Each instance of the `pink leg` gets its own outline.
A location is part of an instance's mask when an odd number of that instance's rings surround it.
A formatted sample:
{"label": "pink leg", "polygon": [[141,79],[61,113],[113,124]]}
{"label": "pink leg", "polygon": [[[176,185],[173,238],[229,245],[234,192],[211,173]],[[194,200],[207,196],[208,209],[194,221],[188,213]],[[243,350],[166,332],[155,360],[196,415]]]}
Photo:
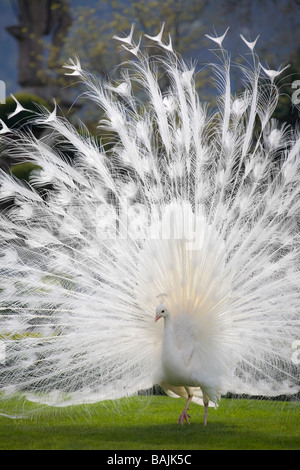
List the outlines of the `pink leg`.
{"label": "pink leg", "polygon": [[178,424],[180,423],[182,425],[184,424],[184,420],[185,421],[189,424],[188,418],[190,418],[192,417],[188,414],[187,413],[190,401],[191,401],[193,397],[191,396],[190,395],[187,401],[186,405],[184,409],[180,415],[178,421],[177,425]]}
{"label": "pink leg", "polygon": [[204,426],[208,425],[207,424],[207,419],[208,407],[208,403],[205,403],[204,406],[205,407],[204,414]]}

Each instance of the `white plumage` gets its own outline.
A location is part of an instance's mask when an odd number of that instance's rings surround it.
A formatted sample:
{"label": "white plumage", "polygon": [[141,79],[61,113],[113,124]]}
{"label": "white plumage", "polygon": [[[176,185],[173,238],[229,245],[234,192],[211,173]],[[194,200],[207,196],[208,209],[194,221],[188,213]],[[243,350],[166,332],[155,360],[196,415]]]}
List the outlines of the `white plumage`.
{"label": "white plumage", "polygon": [[[4,150],[12,159],[24,159],[36,164],[28,184],[1,171],[0,199],[9,205],[1,214],[0,322],[1,336],[0,386],[4,414],[6,401],[12,397],[22,408],[22,398],[58,406],[129,396],[158,383],[168,395],[184,396],[188,402],[179,418],[180,423],[188,420],[187,410],[191,400],[205,405],[205,425],[208,405],[216,405],[221,395],[228,392],[270,396],[297,393],[299,389],[299,366],[293,362],[293,341],[299,340],[299,161],[300,141],[298,131],[279,124],[271,118],[279,97],[273,75],[261,81],[261,66],[254,52],[255,42],[247,44],[252,52],[253,66],[239,68],[247,83],[244,91],[233,97],[230,79],[230,59],[222,45],[225,35],[212,39],[219,44],[224,62],[215,68],[220,94],[217,111],[209,113],[194,89],[194,69],[188,66],[162,41],[163,25],[159,34],[151,39],[162,46],[162,57],[150,58],[133,41],[133,27],[128,37],[117,39],[126,43],[134,58],[125,71],[120,84],[104,83],[83,70],[78,59],[65,66],[85,83],[88,97],[101,109],[99,125],[112,138],[109,145],[100,143],[84,131],[79,132],[65,119],[58,117],[56,111],[37,115],[35,121],[48,130],[40,140],[29,132],[16,131],[4,125],[1,131]],[[165,319],[154,323],[155,313]]]}

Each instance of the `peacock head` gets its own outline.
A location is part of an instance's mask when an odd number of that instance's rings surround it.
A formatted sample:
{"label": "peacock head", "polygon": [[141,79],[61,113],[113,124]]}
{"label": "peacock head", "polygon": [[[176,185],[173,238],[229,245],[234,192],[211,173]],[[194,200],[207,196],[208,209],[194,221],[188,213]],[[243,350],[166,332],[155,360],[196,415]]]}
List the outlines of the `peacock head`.
{"label": "peacock head", "polygon": [[155,322],[156,322],[161,318],[165,318],[169,313],[168,309],[167,308],[164,304],[160,304],[156,309]]}

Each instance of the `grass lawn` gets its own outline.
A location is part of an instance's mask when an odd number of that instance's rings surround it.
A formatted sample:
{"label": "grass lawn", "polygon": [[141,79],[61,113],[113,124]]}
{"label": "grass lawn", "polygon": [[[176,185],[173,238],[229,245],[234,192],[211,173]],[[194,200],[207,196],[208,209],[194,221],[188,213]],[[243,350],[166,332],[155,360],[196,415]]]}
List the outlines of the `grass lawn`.
{"label": "grass lawn", "polygon": [[34,419],[11,420],[0,415],[0,450],[9,450],[13,449],[24,450],[34,449],[49,450],[59,449],[64,450],[95,450],[99,449],[118,450],[181,450],[250,449],[300,449],[300,404],[295,402],[283,402],[263,400],[223,399],[218,409],[209,408],[207,428],[203,426],[203,408],[191,403],[190,410],[192,416],[191,425],[177,426],[178,416],[184,406],[184,401],[163,396],[139,396],[134,398],[120,400],[116,402],[103,402],[86,408],[82,413],[82,407],[65,408],[57,414],[48,412]]}

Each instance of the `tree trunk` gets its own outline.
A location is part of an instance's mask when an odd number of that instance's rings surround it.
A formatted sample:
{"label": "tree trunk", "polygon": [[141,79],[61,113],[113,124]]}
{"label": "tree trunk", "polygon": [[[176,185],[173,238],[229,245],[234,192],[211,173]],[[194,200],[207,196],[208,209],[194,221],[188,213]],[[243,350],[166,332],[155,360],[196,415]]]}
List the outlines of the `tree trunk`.
{"label": "tree trunk", "polygon": [[18,65],[19,71],[18,82],[22,87],[42,86],[47,83],[47,75],[45,70],[44,43],[44,37],[52,33],[52,47],[50,53],[52,69],[58,59],[68,30],[72,23],[68,2],[65,0],[18,0],[19,25],[11,26],[7,28],[8,32],[15,37],[19,45],[19,60]]}

